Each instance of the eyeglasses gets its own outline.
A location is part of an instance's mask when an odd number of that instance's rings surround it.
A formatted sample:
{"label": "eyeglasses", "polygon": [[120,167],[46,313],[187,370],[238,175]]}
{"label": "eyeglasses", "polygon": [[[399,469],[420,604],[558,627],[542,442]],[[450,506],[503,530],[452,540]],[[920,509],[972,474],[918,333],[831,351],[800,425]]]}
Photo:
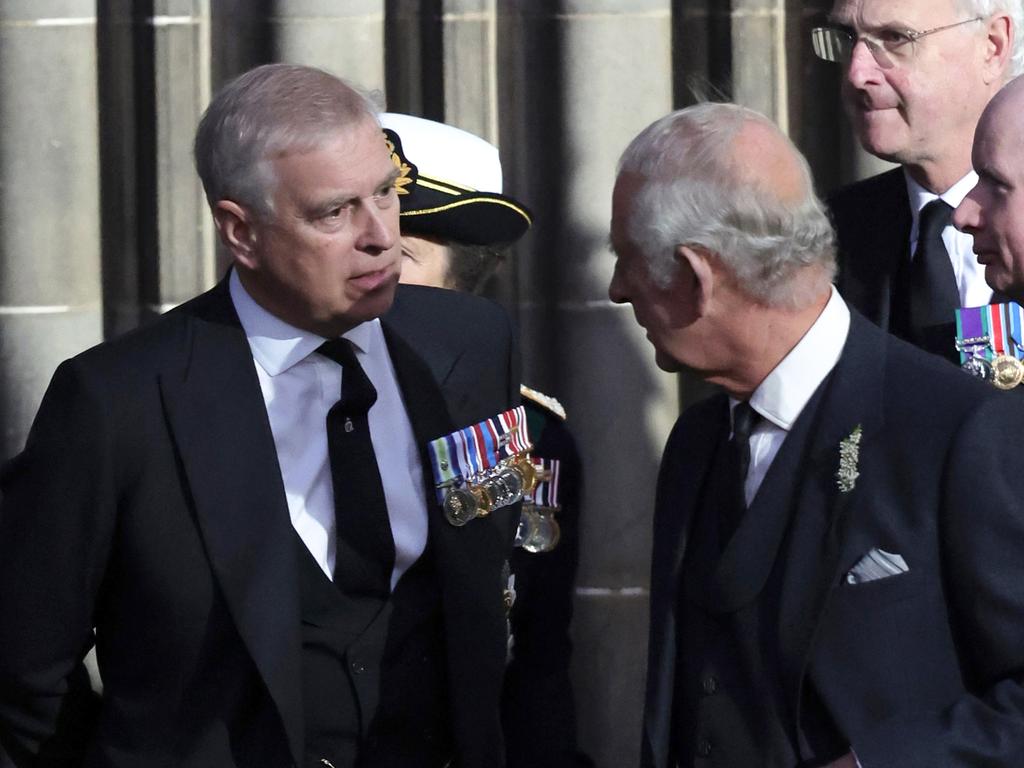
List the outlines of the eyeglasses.
{"label": "eyeglasses", "polygon": [[927,36],[970,23],[983,20],[984,15],[921,31],[892,28],[882,28],[872,33],[858,32],[848,27],[834,26],[826,26],[814,28],[811,33],[813,50],[818,57],[826,61],[844,64],[848,63],[858,42],[863,41],[879,66],[886,69],[896,67],[912,58],[914,50],[914,43]]}

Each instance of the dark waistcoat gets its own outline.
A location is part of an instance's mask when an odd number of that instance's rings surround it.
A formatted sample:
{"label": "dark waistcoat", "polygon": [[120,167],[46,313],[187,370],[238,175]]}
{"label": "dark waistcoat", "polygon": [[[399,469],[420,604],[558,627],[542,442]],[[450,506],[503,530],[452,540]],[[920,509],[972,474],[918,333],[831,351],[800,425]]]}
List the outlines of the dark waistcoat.
{"label": "dark waistcoat", "polygon": [[324,759],[336,768],[374,767],[438,768],[448,762],[450,741],[440,600],[429,551],[401,578],[390,598],[348,595],[327,578],[296,534],[294,543],[299,561],[301,610],[302,674],[306,755],[303,768],[325,768]]}
{"label": "dark waistcoat", "polygon": [[[673,716],[673,765],[724,768],[789,768],[822,764],[846,752],[846,745],[827,717],[815,724],[810,739],[797,722],[792,701],[787,700],[781,673],[779,637],[780,596],[787,565],[788,552],[799,475],[822,386],[791,429],[733,537],[723,549],[719,536],[720,501],[731,498],[727,479],[713,467],[706,481],[685,556],[677,606],[678,643]],[[729,432],[727,426],[720,437],[715,466],[719,467]]]}

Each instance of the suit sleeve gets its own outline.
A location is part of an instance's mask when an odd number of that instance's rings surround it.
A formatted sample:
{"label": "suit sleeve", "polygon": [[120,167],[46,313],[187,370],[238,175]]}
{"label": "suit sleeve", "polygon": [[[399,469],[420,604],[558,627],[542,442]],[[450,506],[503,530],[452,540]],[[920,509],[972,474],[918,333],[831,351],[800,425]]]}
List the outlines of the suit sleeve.
{"label": "suit sleeve", "polygon": [[1024,453],[1019,448],[1019,435],[1024,434],[1024,413],[1018,397],[1006,395],[985,400],[962,426],[952,444],[944,474],[940,520],[943,580],[951,625],[959,654],[967,695],[938,711],[911,711],[883,723],[853,748],[864,768],[929,766],[1010,768],[1024,766]]}
{"label": "suit sleeve", "polygon": [[93,643],[93,610],[108,553],[113,523],[114,498],[109,432],[98,388],[89,388],[73,360],[59,367],[43,400],[23,452],[5,466],[0,483],[0,738],[17,765],[79,765],[85,746],[91,735],[98,699],[91,690],[82,660]]}

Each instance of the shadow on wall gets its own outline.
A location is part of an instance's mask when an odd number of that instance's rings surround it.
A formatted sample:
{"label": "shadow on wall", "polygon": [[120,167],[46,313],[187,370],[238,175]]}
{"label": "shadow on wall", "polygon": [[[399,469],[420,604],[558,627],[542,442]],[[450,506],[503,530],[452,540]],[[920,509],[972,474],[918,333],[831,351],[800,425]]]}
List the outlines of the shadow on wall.
{"label": "shadow on wall", "polygon": [[[635,764],[639,749],[647,638],[647,599],[654,489],[661,448],[678,411],[675,378],[656,371],[651,350],[628,307],[612,306],[606,295],[613,262],[607,240],[614,167],[621,149],[648,120],[625,112],[621,103],[596,104],[587,125],[570,125],[572,90],[566,58],[568,22],[550,1],[526,0],[499,20],[499,72],[518,88],[499,85],[503,162],[508,190],[528,202],[535,214],[534,227],[517,249],[518,255],[495,292],[499,297],[518,297],[511,309],[519,320],[526,383],[563,401],[583,459],[584,491],[580,522],[581,546],[573,624],[573,669],[580,747],[602,768]],[[617,78],[615,73],[593,72],[595,78]],[[620,147],[609,136],[625,136]]]}

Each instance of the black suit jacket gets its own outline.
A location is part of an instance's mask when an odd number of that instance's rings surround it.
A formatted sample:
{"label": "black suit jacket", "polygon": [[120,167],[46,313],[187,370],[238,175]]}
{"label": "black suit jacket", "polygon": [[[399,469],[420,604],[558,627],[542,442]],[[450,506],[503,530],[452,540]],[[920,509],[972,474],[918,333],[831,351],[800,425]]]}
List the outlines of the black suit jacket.
{"label": "black suit jacket", "polygon": [[[578,526],[581,479],[580,458],[573,438],[562,419],[531,401],[524,402],[535,456],[561,460],[561,510],[557,516],[561,529],[561,541],[552,553],[532,554],[517,548],[509,561],[515,578],[516,599],[509,615],[515,645],[505,678],[502,721],[508,748],[508,764],[513,768],[559,768],[575,764],[575,710],[569,676],[570,643],[569,628],[572,612],[572,591],[578,557]],[[443,310],[446,290],[408,286],[420,300],[394,306],[387,319],[418,349],[426,351],[435,378],[443,392],[454,420],[461,426],[475,423],[489,416],[483,394],[492,389],[507,391],[509,398],[519,399],[519,363],[515,350],[501,347],[501,339],[492,328],[511,321],[490,302],[464,293],[465,300],[475,302],[496,316],[493,322],[462,328],[458,339],[438,335],[426,319]],[[495,369],[485,361],[496,356],[510,360],[507,368]]]}
{"label": "black suit jacket", "polygon": [[[82,354],[60,365],[44,398],[25,449],[4,469],[0,515],[0,736],[19,763],[49,765],[282,766],[300,762],[303,745],[299,619],[295,548],[274,445],[251,354],[224,283],[145,328]],[[499,705],[506,641],[502,572],[517,521],[518,507],[501,510],[459,529],[449,526],[427,487],[430,545],[439,584],[448,650],[447,668],[456,766],[486,768],[502,764]],[[454,428],[424,360],[386,321],[385,336],[419,446]],[[429,319],[456,338],[460,325],[485,322],[454,294],[445,314]],[[93,700],[81,671],[81,659],[94,641],[105,688],[100,702]],[[493,413],[509,406],[503,392],[491,392]],[[416,298],[399,289],[398,302]]]}
{"label": "black suit jacket", "polygon": [[845,187],[838,191],[828,201],[838,238],[839,271],[837,286],[845,300],[872,322],[885,330],[890,327],[890,305],[895,277],[901,263],[909,258],[909,242],[912,220],[906,184],[902,168],[897,168]]}
{"label": "black suit jacket", "polygon": [[[396,302],[386,316],[388,322],[426,361],[444,397],[453,420],[459,428],[480,422],[495,415],[494,400],[519,404],[520,361],[510,317],[495,303],[477,296],[445,289],[404,284],[401,290],[410,300]],[[453,307],[462,307],[458,317],[452,317]]]}
{"label": "black suit jacket", "polygon": [[[842,357],[824,386],[798,477],[790,496],[764,501],[793,507],[787,549],[782,550],[779,628],[780,675],[790,707],[806,729],[818,720],[804,713],[809,682],[864,767],[1024,766],[1024,520],[1024,457],[1013,447],[1024,428],[1024,410],[1016,396],[1000,392],[882,332],[855,313]],[[721,394],[687,410],[674,427],[665,451],[658,484],[651,586],[651,632],[641,765],[667,768],[678,633],[674,612],[691,525],[710,464],[725,405]],[[910,569],[904,574],[851,585],[844,576],[874,547],[903,557]],[[836,481],[840,443],[860,426],[859,476],[852,491],[841,493]]]}
{"label": "black suit jacket", "polygon": [[[910,258],[909,242],[913,219],[903,169],[897,168],[844,187],[827,200],[837,235],[839,268],[837,286],[846,302],[883,330],[891,330],[891,306],[897,272],[902,264]],[[948,325],[933,329],[931,334],[921,341],[924,349],[958,363],[959,357],[955,349],[955,318],[950,317]],[[1004,294],[995,293],[991,303],[1000,303],[1010,300]]]}

